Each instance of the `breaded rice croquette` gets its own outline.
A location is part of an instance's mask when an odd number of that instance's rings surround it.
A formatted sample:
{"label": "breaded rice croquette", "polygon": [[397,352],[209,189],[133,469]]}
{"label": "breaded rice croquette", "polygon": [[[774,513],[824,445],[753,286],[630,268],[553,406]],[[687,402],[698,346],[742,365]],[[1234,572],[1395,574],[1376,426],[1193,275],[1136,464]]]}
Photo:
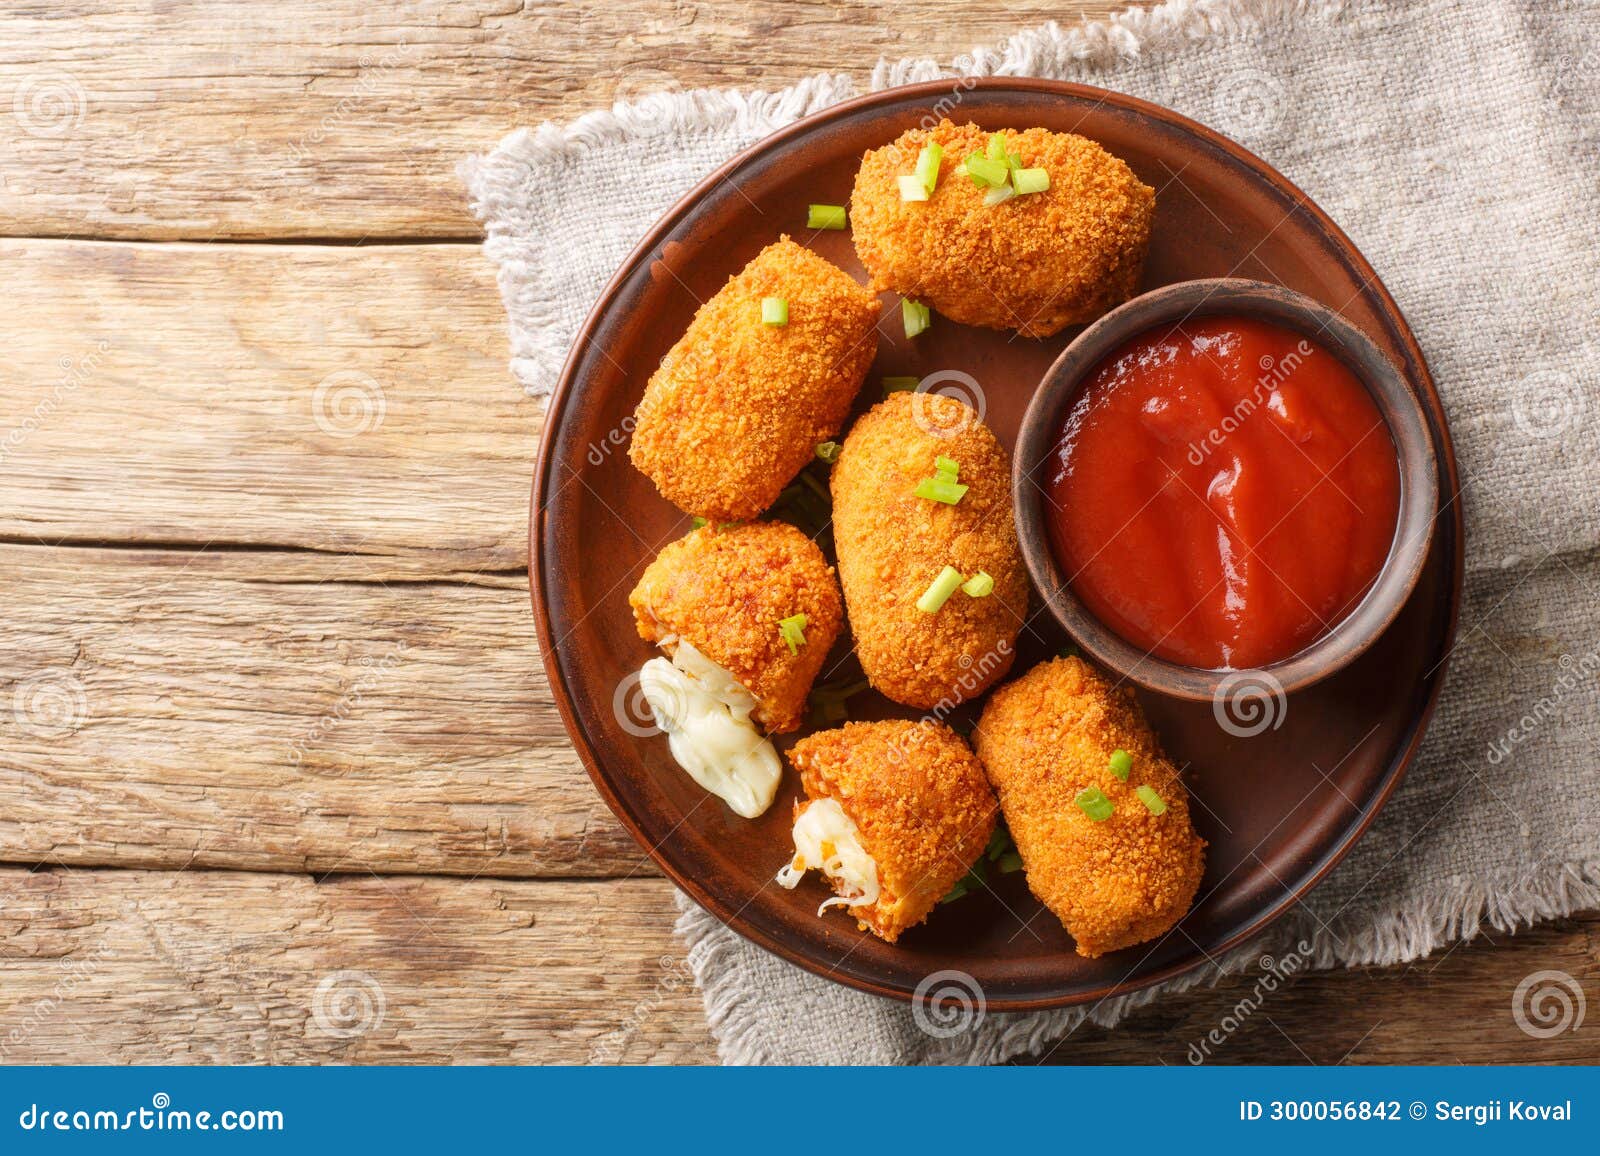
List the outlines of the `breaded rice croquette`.
{"label": "breaded rice croquette", "polygon": [[[990,696],[975,733],[976,746],[1021,857],[1030,889],[1062,922],[1082,956],[1092,958],[1157,937],[1171,929],[1190,908],[1203,873],[1205,843],[1191,827],[1186,792],[1128,688],[1118,689],[1076,657],[1043,663]],[[1116,764],[1129,772],[1125,782],[1113,769]]]}
{"label": "breaded rice croquette", "polygon": [[844,906],[856,916],[860,926],[892,944],[904,931],[920,923],[981,856],[994,829],[997,804],[979,762],[966,742],[946,725],[927,721],[854,722],[805,737],[789,751],[809,800],[795,803],[795,857],[777,879],[792,888],[808,868],[822,870],[837,894],[822,906]]}
{"label": "breaded rice croquette", "polygon": [[[943,121],[934,128],[910,130],[889,145],[865,154],[849,204],[854,244],[876,290],[888,289],[930,305],[952,321],[1045,337],[1073,324],[1087,323],[1134,294],[1148,246],[1155,195],[1123,161],[1084,137],[1036,128],[1002,133],[1006,148],[1025,168],[1046,170],[1050,186],[1042,192],[1014,195],[998,204],[985,205],[986,187],[978,186],[963,168],[970,153],[985,151],[991,134],[975,125]],[[936,142],[943,150],[937,185],[925,201],[902,201],[898,178],[913,171],[922,148]]]}
{"label": "breaded rice croquette", "polygon": [[[649,381],[635,415],[629,457],[667,499],[686,512],[722,522],[749,520],[768,508],[797,471],[813,458],[815,447],[838,433],[877,349],[875,326],[880,313],[877,297],[836,266],[785,237],[762,251],[701,308]],[[763,299],[780,298],[788,311],[785,324],[763,323]]]}
{"label": "breaded rice croquette", "polygon": [[[840,575],[860,661],[872,686],[892,700],[921,709],[955,705],[980,695],[1011,668],[1016,636],[1027,612],[1028,589],[1014,524],[1008,455],[973,410],[951,396],[905,392],[893,394],[855,422],[831,473],[835,541]],[[993,580],[992,592],[977,598],[957,588],[934,613],[924,612],[917,604],[947,566],[969,579],[985,573]],[[937,475],[940,458],[955,464],[958,484],[968,488],[954,505],[918,496],[918,485]]]}
{"label": "breaded rice croquette", "polygon": [[[648,567],[629,597],[640,636],[670,653],[683,640],[728,673],[758,701],[753,717],[768,733],[787,733],[800,725],[810,687],[842,627],[843,616],[838,581],[817,545],[792,525],[778,522],[757,522],[725,527],[705,526],[668,545]],[[802,642],[791,648],[779,623],[803,614]]]}

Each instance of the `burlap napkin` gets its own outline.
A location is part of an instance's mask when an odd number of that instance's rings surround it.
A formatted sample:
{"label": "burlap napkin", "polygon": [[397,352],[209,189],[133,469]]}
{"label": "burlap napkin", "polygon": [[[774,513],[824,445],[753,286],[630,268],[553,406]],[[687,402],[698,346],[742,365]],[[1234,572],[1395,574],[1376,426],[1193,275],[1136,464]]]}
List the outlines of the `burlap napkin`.
{"label": "burlap napkin", "polygon": [[[1317,966],[1404,962],[1487,925],[1506,929],[1600,904],[1600,786],[1593,760],[1600,729],[1600,567],[1600,405],[1590,405],[1600,363],[1593,331],[1600,294],[1596,125],[1600,125],[1600,11],[1594,4],[1473,0],[1412,3],[1181,0],[1071,30],[1048,25],[942,66],[928,59],[878,65],[872,89],[949,75],[1033,75],[1087,82],[1157,101],[1222,131],[1269,160],[1335,217],[1373,263],[1419,336],[1449,412],[1466,490],[1468,593],[1449,685],[1418,765],[1357,849],[1293,916],[1221,967],[1278,970],[1287,956]],[[775,129],[858,91],[847,77],[819,76],[779,93],[664,93],[560,126],[518,131],[464,168],[511,319],[515,375],[532,394],[550,389],[575,330],[608,278],[652,222],[708,170]],[[727,1062],[990,1062],[1052,1048],[1087,1016],[1105,1024],[1161,992],[1050,1014],[967,1016],[954,1035],[904,1008],[815,979],[749,945],[688,903],[679,924]]]}

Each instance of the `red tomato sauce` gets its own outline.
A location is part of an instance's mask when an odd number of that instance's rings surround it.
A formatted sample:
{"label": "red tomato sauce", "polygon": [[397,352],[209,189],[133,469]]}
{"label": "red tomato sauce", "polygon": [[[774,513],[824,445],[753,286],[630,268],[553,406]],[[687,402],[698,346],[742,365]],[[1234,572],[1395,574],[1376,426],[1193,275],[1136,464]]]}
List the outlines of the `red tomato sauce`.
{"label": "red tomato sauce", "polygon": [[1105,625],[1142,650],[1176,663],[1201,668],[1251,668],[1289,657],[1322,635],[1357,605],[1380,571],[1392,543],[1398,514],[1399,480],[1396,452],[1386,425],[1366,389],[1339,358],[1290,330],[1250,318],[1208,316],[1153,330],[1127,341],[1092,370],[1063,422],[1047,481],[1051,544],[1075,594]]}

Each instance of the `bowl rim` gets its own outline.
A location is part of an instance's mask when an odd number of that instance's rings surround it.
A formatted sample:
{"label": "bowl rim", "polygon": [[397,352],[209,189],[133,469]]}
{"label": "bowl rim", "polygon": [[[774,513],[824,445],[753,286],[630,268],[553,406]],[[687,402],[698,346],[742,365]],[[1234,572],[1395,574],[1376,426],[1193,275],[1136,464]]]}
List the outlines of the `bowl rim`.
{"label": "bowl rim", "polygon": [[[714,170],[660,217],[620,265],[577,332],[549,400],[530,487],[528,575],[540,657],[560,717],[580,759],[602,800],[661,871],[700,906],[748,941],[808,971],[857,990],[905,1002],[915,1002],[914,993],[894,985],[840,971],[829,972],[813,957],[742,919],[646,836],[640,818],[615,788],[595,752],[553,643],[556,638],[543,581],[547,519],[542,497],[548,490],[554,467],[554,427],[577,389],[586,350],[628,277],[697,202],[754,157],[807,131],[881,104],[922,100],[948,92],[950,80],[934,80],[875,92],[843,101],[767,135]],[[1448,609],[1436,684],[1397,746],[1387,771],[1347,833],[1306,869],[1298,885],[1213,947],[1213,954],[1234,949],[1257,935],[1294,907],[1346,857],[1393,795],[1416,756],[1437,706],[1456,638],[1464,576],[1464,526],[1459,507],[1459,474],[1445,415],[1421,349],[1404,316],[1369,261],[1326,212],[1277,169],[1225,136],[1174,110],[1124,93],[1081,83],[1024,77],[979,77],[963,82],[981,94],[1015,92],[1043,98],[1064,97],[1097,102],[1178,128],[1247,171],[1307,216],[1337,249],[1342,260],[1380,304],[1397,319],[1396,336],[1414,362],[1420,385],[1438,411],[1443,480],[1449,491],[1453,548],[1446,560]],[[991,1011],[1029,1011],[1083,1004],[1152,987],[1205,965],[1201,958],[1172,963],[1091,993],[1023,998],[990,998]]]}
{"label": "bowl rim", "polygon": [[[1365,653],[1392,624],[1417,586],[1430,550],[1439,509],[1437,450],[1424,406],[1406,378],[1361,329],[1317,300],[1284,286],[1247,278],[1225,277],[1174,282],[1134,297],[1086,327],[1047,370],[1023,417],[1013,460],[1013,502],[1022,552],[1033,583],[1052,615],[1088,655],[1115,673],[1152,691],[1188,700],[1214,700],[1219,696],[1277,696],[1303,689],[1337,673]],[[1045,524],[1046,494],[1034,475],[1054,450],[1061,419],[1090,373],[1117,347],[1139,334],[1163,329],[1193,316],[1243,315],[1268,321],[1297,333],[1339,358],[1363,385],[1379,410],[1395,449],[1400,486],[1396,525],[1384,563],[1365,594],[1324,633],[1297,652],[1256,668],[1196,668],[1154,656],[1107,627],[1071,590]]]}

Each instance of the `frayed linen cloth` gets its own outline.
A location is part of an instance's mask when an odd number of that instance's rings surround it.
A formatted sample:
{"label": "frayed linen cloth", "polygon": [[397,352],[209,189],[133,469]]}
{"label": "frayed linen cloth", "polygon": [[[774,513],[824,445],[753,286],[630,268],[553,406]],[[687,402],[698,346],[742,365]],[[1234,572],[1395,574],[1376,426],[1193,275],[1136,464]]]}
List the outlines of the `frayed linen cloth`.
{"label": "frayed linen cloth", "polygon": [[[877,66],[870,88],[962,75],[1045,76],[1112,88],[1170,107],[1239,140],[1297,183],[1346,230],[1378,271],[1418,336],[1448,411],[1464,481],[1468,587],[1448,686],[1418,762],[1363,841],[1312,895],[1253,945],[1175,983],[1083,1009],[980,1016],[954,1036],[924,1032],[908,1008],[818,979],[750,945],[684,899],[679,924],[723,1060],[736,1063],[989,1063],[1049,1052],[1070,1059],[1073,1030],[1086,1019],[1104,1026],[1171,989],[1215,981],[1223,970],[1262,974],[1292,950],[1307,967],[1397,964],[1492,927],[1504,931],[1600,905],[1600,713],[1595,680],[1600,668],[1600,405],[1592,395],[1600,378],[1600,247],[1594,243],[1600,214],[1600,5],[1575,2],[1472,0],[1395,3],[1288,0],[1177,0],[1070,29],[1047,24],[948,63],[916,58]],[[658,216],[714,167],[778,128],[860,91],[851,78],[821,74],[780,92],[667,92],[558,126],[518,131],[463,168],[511,320],[514,375],[531,394],[551,389],[576,330],[607,280]]]}

